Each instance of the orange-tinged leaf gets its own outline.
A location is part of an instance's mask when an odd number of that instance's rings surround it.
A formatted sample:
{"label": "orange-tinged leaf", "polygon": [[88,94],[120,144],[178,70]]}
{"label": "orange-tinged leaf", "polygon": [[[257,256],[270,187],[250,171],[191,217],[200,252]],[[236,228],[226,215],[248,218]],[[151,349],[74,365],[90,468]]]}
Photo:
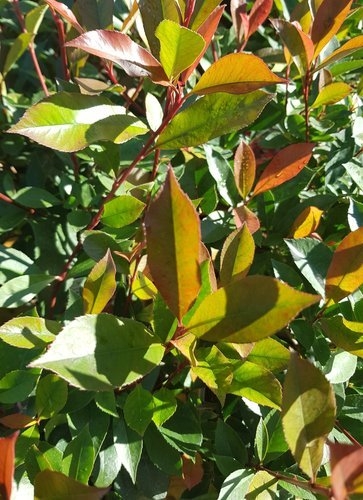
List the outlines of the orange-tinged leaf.
{"label": "orange-tinged leaf", "polygon": [[234,158],[234,174],[237,188],[242,198],[246,198],[250,192],[253,186],[255,178],[256,170],[256,162],[254,153],[251,147],[245,143],[241,142],[236,151]]}
{"label": "orange-tinged leaf", "polygon": [[273,0],[255,0],[251,10],[248,17],[248,32],[246,38],[247,39],[256,31],[261,24],[266,20],[270,13],[273,5]]}
{"label": "orange-tinged leaf", "polygon": [[0,497],[5,500],[10,500],[11,496],[12,485],[13,479],[14,469],[15,449],[15,445],[19,432],[17,431],[11,435],[4,437],[0,437]]}
{"label": "orange-tinged leaf", "polygon": [[313,22],[311,33],[311,38],[314,45],[314,57],[317,57],[321,51],[325,46],[338,31],[345,20],[350,10],[352,0],[325,0],[320,4]]}
{"label": "orange-tinged leaf", "polygon": [[55,0],[45,0],[47,4],[51,7],[67,21],[71,24],[73,28],[77,30],[79,33],[83,33],[84,29],[80,25],[72,11],[64,4]]}
{"label": "orange-tinged leaf", "polygon": [[308,236],[312,233],[316,231],[319,225],[320,221],[323,211],[313,206],[309,206],[304,209],[295,220],[292,226],[290,233],[290,237],[295,238],[303,238]]}
{"label": "orange-tinged leaf", "polygon": [[260,222],[256,214],[253,213],[249,208],[245,206],[241,206],[233,209],[234,220],[237,228],[241,228],[245,223],[251,234],[253,234],[260,229]]}
{"label": "orange-tinged leaf", "polygon": [[220,341],[236,343],[247,343],[256,341],[274,334],[285,326],[303,309],[319,301],[320,297],[295,290],[284,283],[268,276],[249,276],[238,280],[234,281],[216,291],[205,298],[192,316],[187,326],[189,331],[194,335],[210,341]]}
{"label": "orange-tinged leaf", "polygon": [[356,51],[363,48],[363,35],[361,35],[351,39],[344,44],[333,52],[320,63],[314,71],[319,71],[325,67],[341,59],[350,55]]}
{"label": "orange-tinged leaf", "polygon": [[188,456],[184,454],[182,455],[183,467],[183,476],[186,487],[190,490],[195,486],[200,483],[202,479],[204,474],[203,463],[202,458],[198,452],[193,460]]}
{"label": "orange-tinged leaf", "polygon": [[194,88],[191,93],[204,94],[223,92],[234,94],[240,94],[250,92],[269,85],[273,85],[286,82],[286,80],[281,78],[274,74],[260,58],[251,54],[241,53],[236,53],[224,56],[212,64],[202,76]]}
{"label": "orange-tinged leaf", "polygon": [[230,234],[225,241],[221,253],[220,259],[221,263],[220,276],[221,284],[225,285],[237,279],[240,279],[246,276],[252,264],[255,251],[255,244],[250,232],[246,225],[243,225],[241,229],[237,229]]}
{"label": "orange-tinged leaf", "polygon": [[300,29],[297,24],[278,19],[273,19],[271,22],[283,41],[285,47],[291,56],[301,75],[305,75],[310,66],[313,59],[314,48],[311,39]]}
{"label": "orange-tinged leaf", "polygon": [[326,297],[332,302],[338,302],[345,297],[352,293],[363,284],[363,227],[361,227],[346,236],[338,246],[334,254],[326,276]]}
{"label": "orange-tinged leaf", "polygon": [[15,429],[23,429],[34,425],[38,422],[34,418],[24,414],[18,413],[11,414],[0,418],[0,424],[1,424],[8,428]]}
{"label": "orange-tinged leaf", "polygon": [[116,287],[116,278],[115,280],[116,268],[110,250],[108,250],[105,255],[94,267],[87,278],[82,292],[85,314],[97,314],[102,312],[115,293]]}
{"label": "orange-tinged leaf", "polygon": [[47,500],[53,498],[59,500],[80,500],[84,499],[91,500],[99,500],[103,498],[109,490],[109,488],[101,488],[91,487],[61,473],[47,469],[40,472],[36,475],[34,485],[34,500]]}
{"label": "orange-tinged leaf", "polygon": [[337,346],[355,355],[363,358],[363,322],[355,322],[347,320],[341,316],[335,316],[330,318],[323,318],[319,321],[325,335],[329,337],[332,342]]}
{"label": "orange-tinged leaf", "polygon": [[331,464],[332,473],[331,477],[333,493],[336,500],[345,500],[349,495],[363,493],[363,447],[356,445],[352,445],[337,443],[329,443]]}
{"label": "orange-tinged leaf", "polygon": [[312,152],[315,145],[312,143],[297,143],[288,146],[278,152],[264,170],[255,187],[253,194],[255,196],[278,186],[295,177],[304,168],[311,158]]}
{"label": "orange-tinged leaf", "polygon": [[282,404],[282,419],[284,434],[290,449],[299,467],[314,481],[323,457],[323,447],[326,437],[334,426],[336,407],[333,388],[318,368],[305,359],[300,358],[298,354],[292,353],[284,384]]}
{"label": "orange-tinged leaf", "polygon": [[348,96],[352,91],[351,87],[347,84],[343,82],[334,82],[329,84],[322,88],[314,102],[311,106],[311,108],[318,108],[318,107],[336,103]]}
{"label": "orange-tinged leaf", "polygon": [[145,218],[146,233],[148,252],[148,265],[155,284],[166,303],[175,316],[180,320],[188,310],[198,295],[201,285],[199,262],[200,243],[201,239],[199,218],[191,201],[181,189],[170,167],[164,186],[157,197],[150,205]]}

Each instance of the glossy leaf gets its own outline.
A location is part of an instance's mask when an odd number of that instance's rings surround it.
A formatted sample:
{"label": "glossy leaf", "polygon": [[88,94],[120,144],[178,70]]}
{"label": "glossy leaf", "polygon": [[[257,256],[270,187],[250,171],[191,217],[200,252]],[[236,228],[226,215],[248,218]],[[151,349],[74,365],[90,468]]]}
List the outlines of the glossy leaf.
{"label": "glossy leaf", "polygon": [[[222,341],[238,343],[253,342],[269,336],[277,332],[296,316],[301,310],[317,302],[319,297],[295,290],[273,278],[262,276],[251,276],[235,281],[220,289],[205,298],[188,323],[188,330],[194,335],[210,341]],[[254,300],[250,300],[252,293]]]}
{"label": "glossy leaf", "polygon": [[250,232],[245,224],[241,229],[237,229],[228,236],[224,242],[220,257],[221,264],[220,275],[220,280],[222,285],[226,285],[231,282],[246,276],[252,264],[255,251],[255,244]]}
{"label": "glossy leaf", "polygon": [[260,222],[256,214],[249,209],[248,207],[244,206],[240,206],[233,209],[234,219],[237,228],[241,228],[245,223],[251,234],[253,234],[259,230],[260,226]]}
{"label": "glossy leaf", "polygon": [[221,0],[196,0],[195,4],[196,4],[191,20],[190,27],[191,29],[196,30],[206,22],[211,14],[217,7],[221,2]]}
{"label": "glossy leaf", "polygon": [[222,485],[219,493],[218,500],[235,500],[245,498],[247,492],[250,484],[253,479],[255,473],[251,470],[243,469],[239,469],[227,476]]}
{"label": "glossy leaf", "polygon": [[15,445],[19,432],[16,432],[8,436],[0,437],[0,496],[6,500],[11,498],[11,494],[13,481],[14,467]]}
{"label": "glossy leaf", "polygon": [[62,379],[53,374],[49,374],[39,380],[36,389],[36,397],[35,402],[38,418],[45,419],[50,418],[60,411],[65,405],[67,401],[68,391],[67,383]]}
{"label": "glossy leaf", "polygon": [[337,61],[352,54],[358,50],[362,49],[363,45],[363,34],[353,38],[349,40],[340,47],[334,51],[325,58],[321,62],[315,70],[315,71],[319,71],[327,66],[332,64]]}
{"label": "glossy leaf", "polygon": [[105,314],[82,316],[68,323],[59,334],[47,352],[39,358],[31,363],[31,365],[51,370],[75,386],[87,390],[111,390],[116,387],[130,384],[143,376],[157,366],[162,358],[164,349],[157,339],[151,335],[145,327],[139,322],[125,318],[121,319]]}
{"label": "glossy leaf", "polygon": [[167,77],[161,65],[153,55],[145,49],[132,41],[130,37],[120,32],[103,30],[94,30],[83,34],[77,38],[67,43],[66,46],[81,49],[89,53],[116,63],[131,77],[148,77],[155,82],[164,85],[168,84]]}
{"label": "glossy leaf", "polygon": [[148,250],[148,264],[156,286],[169,308],[179,320],[184,316],[198,295],[201,285],[201,281],[199,265],[200,231],[199,218],[191,202],[181,189],[176,179],[172,169],[169,169],[166,182],[158,196],[151,204],[146,214],[145,221]]}
{"label": "glossy leaf", "polygon": [[169,443],[159,431],[157,427],[152,423],[147,430],[144,437],[144,445],[151,462],[168,475],[173,476],[181,476],[182,472],[182,461],[180,453]]}
{"label": "glossy leaf", "polygon": [[153,406],[154,404],[152,419],[154,423],[158,426],[162,425],[165,422],[174,414],[177,408],[177,403],[176,398],[172,391],[165,388],[161,388],[161,389],[153,393]]}
{"label": "glossy leaf", "polygon": [[231,206],[235,206],[238,201],[238,196],[232,170],[230,165],[223,155],[216,151],[209,145],[205,145],[204,148],[209,171],[216,182],[217,189],[222,198]]}
{"label": "glossy leaf", "polygon": [[329,318],[323,318],[319,321],[325,335],[328,336],[335,345],[356,356],[363,357],[363,327],[362,323],[347,320],[341,316],[336,316]]}
{"label": "glossy leaf", "polygon": [[319,225],[320,221],[323,211],[313,206],[308,206],[303,210],[295,220],[290,231],[291,238],[303,238],[308,236],[312,233],[316,231]]}
{"label": "glossy leaf", "polygon": [[253,196],[274,188],[297,176],[310,160],[314,146],[312,143],[297,143],[287,146],[278,152],[264,170],[255,187],[253,192]]}
{"label": "glossy leaf", "polygon": [[236,185],[241,196],[245,199],[249,194],[253,186],[255,178],[256,172],[256,163],[255,156],[252,149],[247,143],[241,142],[236,151],[234,158],[234,173]]}
{"label": "glossy leaf", "polygon": [[35,274],[31,275],[27,275],[19,276],[8,281],[0,288],[0,307],[13,308],[21,306],[33,300],[35,296],[49,285],[54,279],[54,277],[43,274]]}
{"label": "glossy leaf", "polygon": [[262,470],[256,473],[253,478],[249,486],[248,491],[245,497],[245,500],[258,500],[261,495],[261,491],[263,491],[263,495],[267,498],[274,498],[277,492],[277,488],[278,482],[277,478],[273,475],[266,471]]}
{"label": "glossy leaf", "polygon": [[29,45],[32,41],[35,36],[31,33],[21,33],[13,42],[6,56],[5,62],[4,62],[2,70],[2,74],[0,77],[0,83],[3,79],[27,49]]}
{"label": "glossy leaf", "polygon": [[239,129],[248,125],[256,119],[273,96],[262,91],[256,91],[245,95],[230,95],[223,93],[212,94],[204,96],[174,117],[159,137],[156,144],[157,147],[163,149],[171,149],[197,145],[205,143],[216,137]]}
{"label": "glossy leaf", "polygon": [[169,79],[174,80],[184,70],[194,63],[194,62],[203,50],[205,46],[205,42],[202,36],[195,32],[178,24],[173,21],[165,19],[158,26],[155,33],[160,42],[160,60],[164,70]]}
{"label": "glossy leaf", "polygon": [[77,6],[79,14],[82,20],[82,25],[85,27],[86,31],[97,29],[112,29],[113,23],[114,4],[113,0],[92,0],[94,1],[86,0],[77,0]]}
{"label": "glossy leaf", "polygon": [[269,15],[273,6],[273,0],[256,0],[253,4],[248,16],[248,31],[244,38],[248,39],[254,32],[256,32],[259,26],[262,25]]}
{"label": "glossy leaf", "polygon": [[56,334],[61,330],[61,326],[57,322],[50,320],[46,320],[42,318],[23,316],[25,317],[14,318],[0,326],[0,339],[1,339],[8,344],[23,349],[44,348],[55,339]]}
{"label": "glossy leaf", "polygon": [[60,151],[69,152],[78,151],[95,142],[107,140],[119,143],[125,142],[135,135],[147,133],[147,127],[134,116],[126,113],[126,109],[121,106],[115,106],[105,97],[61,92],[48,97],[31,107],[23,116],[18,123],[11,127],[8,132],[21,134],[43,145]]}
{"label": "glossy leaf", "polygon": [[192,91],[192,93],[201,94],[206,94],[220,92],[225,92],[233,94],[241,94],[251,92],[265,86],[272,85],[286,81],[274,74],[260,58],[251,54],[243,53],[225,55],[212,64],[202,76]]}
{"label": "glossy leaf", "polygon": [[145,100],[146,115],[149,126],[151,130],[155,131],[159,128],[162,123],[163,119],[163,110],[159,101],[153,94],[147,93]]}
{"label": "glossy leaf", "polygon": [[123,409],[126,423],[132,429],[142,436],[145,432],[152,420],[154,407],[153,402],[153,397],[151,393],[143,388],[140,383],[128,395]]}
{"label": "glossy leaf", "polygon": [[325,46],[338,31],[345,20],[350,10],[352,0],[324,0],[317,10],[311,29],[311,39],[314,45],[314,57],[318,56]]}
{"label": "glossy leaf", "polygon": [[28,415],[20,413],[13,413],[0,418],[0,424],[8,428],[13,429],[24,429],[28,427],[34,426],[37,422],[37,420]]}
{"label": "glossy leaf", "polygon": [[334,426],[336,409],[333,389],[320,371],[309,362],[301,358],[296,354],[292,354],[283,389],[282,414],[282,419],[285,437],[291,451],[299,467],[314,481],[322,460],[324,443],[327,436]]}
{"label": "glossy leaf", "polygon": [[363,447],[359,446],[356,444],[350,445],[339,443],[329,443],[330,457],[332,472],[331,477],[333,494],[336,500],[344,500],[352,495],[354,499],[356,494],[359,497],[363,492],[363,476],[362,472],[363,468]]}
{"label": "glossy leaf", "polygon": [[70,8],[68,6],[61,2],[54,0],[45,0],[47,4],[59,14],[67,21],[69,22],[74,29],[80,33],[84,31],[82,27],[78,22],[74,14]]}
{"label": "glossy leaf", "polygon": [[5,376],[0,379],[0,403],[14,404],[25,400],[33,390],[39,377],[39,370],[28,370],[17,370],[9,371]]}
{"label": "glossy leaf", "polygon": [[193,363],[192,370],[193,374],[200,378],[216,395],[223,404],[233,377],[231,365],[230,361],[215,345],[210,348],[200,348],[195,351],[195,358],[193,355]]}
{"label": "glossy leaf", "polygon": [[34,500],[45,500],[56,496],[57,500],[69,500],[70,497],[75,500],[80,500],[86,498],[89,500],[101,500],[108,491],[108,488],[99,488],[88,486],[61,473],[56,471],[45,470],[36,475],[34,486]]}
{"label": "glossy leaf", "polygon": [[111,252],[108,250],[104,257],[93,267],[85,282],[82,293],[85,313],[93,314],[97,314],[102,312],[115,293],[116,287],[116,278],[115,280],[116,269]]}
{"label": "glossy leaf", "polygon": [[49,470],[61,472],[63,452],[43,441],[35,445],[34,443],[27,453],[25,459],[25,464],[28,476],[33,484],[37,474],[43,470]]}
{"label": "glossy leaf", "polygon": [[349,85],[343,82],[334,82],[322,88],[314,102],[311,106],[311,108],[318,108],[318,107],[336,103],[348,96],[351,93],[352,89]]}
{"label": "glossy leaf", "polygon": [[289,350],[276,340],[272,338],[267,338],[255,343],[251,351],[247,356],[247,360],[251,362],[262,366],[272,372],[279,372],[287,368],[290,357]]}
{"label": "glossy leaf", "polygon": [[145,204],[134,197],[129,195],[120,195],[105,204],[101,220],[107,227],[120,228],[130,224],[139,218],[145,206]]}
{"label": "glossy leaf", "polygon": [[69,442],[64,451],[62,465],[62,472],[68,476],[81,482],[87,484],[92,471],[95,457],[92,440],[87,424],[78,435]]}
{"label": "glossy leaf", "polygon": [[[215,453],[220,457],[227,457],[231,459],[229,462],[234,469],[231,471],[238,469],[246,464],[248,458],[247,453],[246,446],[243,442],[239,434],[229,425],[222,420],[218,419],[216,427],[214,444],[215,448]],[[217,461],[217,467],[218,465],[218,459]]]}
{"label": "glossy leaf", "polygon": [[143,447],[143,441],[141,436],[126,425],[126,423],[123,417],[120,418],[113,421],[113,439],[119,461],[129,474],[134,484],[136,481],[136,476],[140,460]]}
{"label": "glossy leaf", "polygon": [[314,47],[310,37],[294,24],[280,19],[273,19],[271,22],[283,41],[284,45],[288,51],[297,67],[301,75],[305,75],[309,69],[313,59],[314,51]]}
{"label": "glossy leaf", "polygon": [[326,297],[332,302],[338,302],[343,298],[352,293],[363,284],[363,227],[362,227],[348,234],[341,242],[335,251],[327,273],[326,282]]}

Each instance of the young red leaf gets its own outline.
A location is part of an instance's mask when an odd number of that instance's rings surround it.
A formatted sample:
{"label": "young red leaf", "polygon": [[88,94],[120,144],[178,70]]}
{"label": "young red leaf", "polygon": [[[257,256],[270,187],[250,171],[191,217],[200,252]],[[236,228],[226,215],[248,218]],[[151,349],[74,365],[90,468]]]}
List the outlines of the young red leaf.
{"label": "young red leaf", "polygon": [[201,282],[199,263],[200,242],[201,240],[199,218],[192,203],[181,189],[170,167],[164,186],[157,197],[150,205],[145,218],[146,233],[148,252],[148,264],[155,284],[170,309],[179,320],[184,316],[196,298],[200,290]]}
{"label": "young red leaf", "polygon": [[342,241],[337,248],[335,252],[326,276],[326,297],[332,302],[338,302],[345,297],[354,292],[357,288],[361,286],[363,282],[363,227],[360,228],[348,234]]}
{"label": "young red leaf", "polygon": [[0,418],[0,424],[8,428],[13,429],[23,429],[34,425],[38,422],[28,415],[19,413],[11,414]]}
{"label": "young red leaf", "polygon": [[190,490],[195,486],[200,483],[204,475],[203,462],[202,458],[198,452],[193,460],[188,456],[184,454],[182,455],[183,467],[183,476],[186,487]]}
{"label": "young red leaf", "polygon": [[94,30],[83,34],[77,38],[66,43],[66,46],[82,49],[86,52],[111,61],[119,65],[130,77],[148,77],[153,81],[162,85],[169,85],[168,78],[158,60],[148,51],[139,45],[132,41],[130,37],[120,32],[105,30]]}
{"label": "young red leaf", "polygon": [[6,500],[10,500],[11,496],[12,485],[13,479],[14,470],[15,448],[15,444],[19,433],[18,431],[8,436],[4,437],[0,437],[0,497]]}
{"label": "young red leaf", "polygon": [[234,174],[237,188],[242,198],[246,198],[250,192],[253,186],[255,178],[256,170],[256,162],[254,153],[252,149],[245,142],[241,142],[236,151],[234,158]]}
{"label": "young red leaf", "polygon": [[247,35],[246,40],[250,37],[267,18],[269,15],[273,6],[273,0],[256,0],[253,4],[252,8],[249,14],[249,26]]}
{"label": "young red leaf", "polygon": [[280,185],[297,176],[310,160],[314,146],[316,146],[312,143],[297,143],[288,146],[278,152],[264,170],[254,189],[253,196],[255,196]]}
{"label": "young red leaf", "polygon": [[352,445],[337,443],[329,443],[332,474],[331,475],[332,487],[335,500],[344,500],[351,495],[363,493],[363,447],[356,445]]}
{"label": "young red leaf", "polygon": [[234,220],[237,228],[241,228],[245,223],[251,234],[253,234],[260,229],[260,222],[256,214],[253,213],[248,207],[244,206],[240,206],[233,209]]}
{"label": "young red leaf", "polygon": [[352,0],[324,0],[319,7],[313,22],[311,33],[311,39],[314,45],[314,57],[317,57],[321,51],[330,40],[338,31],[349,13],[352,2]]}
{"label": "young red leaf", "polygon": [[67,21],[71,24],[73,28],[77,30],[79,33],[83,33],[84,29],[80,25],[72,11],[64,4],[55,0],[45,0],[48,5],[52,8],[59,14]]}

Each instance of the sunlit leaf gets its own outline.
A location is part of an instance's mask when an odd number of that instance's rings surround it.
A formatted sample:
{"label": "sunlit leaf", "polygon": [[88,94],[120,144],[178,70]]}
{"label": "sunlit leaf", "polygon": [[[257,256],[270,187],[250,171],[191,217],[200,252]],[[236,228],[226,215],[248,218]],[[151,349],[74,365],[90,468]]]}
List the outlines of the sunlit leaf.
{"label": "sunlit leaf", "polygon": [[243,206],[236,207],[233,209],[234,219],[237,228],[241,228],[245,223],[251,234],[253,234],[260,229],[260,222],[256,214],[252,212],[249,208],[243,205]]}
{"label": "sunlit leaf", "polygon": [[231,283],[206,297],[195,312],[188,324],[188,330],[194,335],[210,341],[222,341],[240,343],[253,342],[269,336],[277,332],[296,316],[301,310],[317,302],[319,297],[298,291],[272,278],[264,276],[250,276]]}
{"label": "sunlit leaf", "polygon": [[145,221],[148,251],[148,264],[156,286],[169,308],[179,320],[184,316],[198,295],[201,285],[201,281],[199,265],[200,231],[199,219],[192,203],[181,189],[170,167],[164,186],[156,199],[151,203],[146,215]]}
{"label": "sunlit leaf", "polygon": [[271,474],[266,471],[261,470],[256,472],[249,486],[248,491],[245,497],[245,500],[258,500],[262,495],[267,499],[265,500],[275,498],[277,491],[278,480],[275,476]]}
{"label": "sunlit leaf", "polygon": [[286,369],[290,358],[289,350],[276,340],[272,338],[266,338],[255,343],[251,351],[247,356],[247,360],[264,367],[271,372],[278,372]]}
{"label": "sunlit leaf", "polygon": [[116,387],[130,384],[146,374],[159,364],[164,352],[164,348],[140,322],[125,318],[121,319],[111,315],[100,314],[81,316],[68,323],[59,334],[47,352],[39,358],[31,363],[31,365],[51,370],[75,386],[87,390],[111,390]]}
{"label": "sunlit leaf", "polygon": [[48,97],[31,107],[15,125],[10,128],[8,132],[21,134],[45,146],[61,151],[70,152],[82,149],[89,145],[99,141],[107,140],[119,143],[127,141],[133,136],[146,133],[149,129],[132,114],[126,114],[126,109],[121,106],[115,106],[106,97],[85,95],[75,93],[61,92]]}
{"label": "sunlit leaf", "polygon": [[263,171],[253,191],[253,196],[274,188],[295,177],[300,173],[302,169],[306,166],[310,159],[315,145],[312,143],[295,143],[297,144],[292,144],[279,151],[273,158]]}
{"label": "sunlit leaf", "polygon": [[351,93],[352,89],[349,85],[343,82],[334,82],[322,88],[314,102],[311,106],[311,108],[318,108],[318,107],[336,103],[348,96]]}
{"label": "sunlit leaf", "polygon": [[216,137],[239,129],[248,125],[256,119],[273,96],[260,90],[243,95],[231,95],[223,93],[219,93],[207,95],[199,99],[174,117],[159,137],[156,144],[158,148],[165,149],[171,149],[197,145],[205,143]]}
{"label": "sunlit leaf", "polygon": [[191,29],[196,30],[207,20],[210,15],[217,7],[221,2],[221,0],[196,0],[195,4],[196,4],[191,20],[190,27]]}
{"label": "sunlit leaf", "polygon": [[87,424],[67,445],[63,453],[62,472],[75,479],[83,483],[87,484],[92,471],[95,457],[91,434]]}
{"label": "sunlit leaf", "polygon": [[78,48],[96,56],[112,61],[121,67],[129,76],[136,77],[148,77],[155,82],[164,85],[168,85],[168,79],[161,65],[150,52],[134,42],[129,36],[119,32],[103,30],[94,30],[83,34],[74,40],[67,42],[66,46]]}
{"label": "sunlit leaf", "polygon": [[32,369],[17,369],[6,373],[0,380],[0,402],[8,404],[24,401],[31,393],[36,385],[40,375],[39,370],[35,369],[31,370]]}
{"label": "sunlit leaf", "polygon": [[116,269],[111,252],[108,250],[104,257],[93,267],[85,282],[82,293],[84,305],[84,313],[97,314],[102,312],[109,301],[114,295],[116,288],[116,278],[115,280]]}
{"label": "sunlit leaf", "polygon": [[335,316],[331,318],[323,318],[319,321],[325,335],[328,336],[335,345],[356,356],[363,357],[363,324],[360,322],[356,322],[347,320],[341,316]]}
{"label": "sunlit leaf", "polygon": [[54,280],[53,276],[42,274],[35,274],[31,275],[27,275],[19,276],[8,281],[0,288],[0,307],[13,308],[18,307],[29,302],[40,292],[44,289]]}
{"label": "sunlit leaf", "polygon": [[343,298],[352,293],[363,284],[363,226],[347,235],[338,246],[334,254],[327,273],[326,282],[326,297],[332,302],[338,302]]}
{"label": "sunlit leaf", "polygon": [[40,348],[44,348],[55,339],[55,335],[61,330],[61,326],[57,322],[36,317],[29,317],[25,316],[23,317],[14,318],[0,326],[0,338],[9,345],[25,349]]}
{"label": "sunlit leaf", "polygon": [[273,0],[256,0],[253,4],[248,16],[248,31],[245,37],[247,39],[256,31],[261,24],[266,20],[270,13],[273,6]]}
{"label": "sunlit leaf", "polygon": [[356,445],[358,444],[351,445],[339,443],[329,443],[331,467],[332,471],[331,477],[334,499],[339,500],[344,500],[352,495],[354,499],[356,495],[363,494],[363,447]]}
{"label": "sunlit leaf", "polygon": [[311,39],[314,45],[314,57],[318,56],[322,50],[332,37],[336,34],[348,15],[353,0],[324,0],[317,10],[311,29]]}
{"label": "sunlit leaf", "polygon": [[139,383],[127,396],[123,409],[125,420],[128,426],[142,436],[143,436],[147,428],[152,421],[154,405],[153,404],[153,397],[151,393],[143,388]]}
{"label": "sunlit leaf", "polygon": [[242,278],[246,276],[253,261],[255,250],[255,244],[250,232],[245,224],[241,229],[237,229],[227,237],[223,245],[220,257],[221,264],[220,275],[221,284],[225,285],[232,281]]}
{"label": "sunlit leaf", "polygon": [[156,131],[160,126],[162,122],[163,118],[163,110],[159,101],[153,94],[147,93],[145,100],[146,115],[149,126],[151,130]]}
{"label": "sunlit leaf", "polygon": [[113,427],[113,440],[119,462],[127,471],[134,484],[136,481],[136,476],[143,448],[143,441],[141,436],[126,425],[126,423],[123,417],[114,420]]}
{"label": "sunlit leaf", "polygon": [[48,5],[52,8],[59,14],[67,21],[69,22],[74,29],[80,33],[84,33],[84,30],[80,24],[78,22],[74,14],[70,8],[68,6],[61,2],[54,0],[45,0]]}
{"label": "sunlit leaf", "polygon": [[153,393],[153,406],[154,404],[152,419],[154,423],[158,426],[162,425],[165,422],[174,414],[177,408],[177,401],[175,396],[172,391],[167,389],[163,387],[159,390]]}
{"label": "sunlit leaf", "polygon": [[44,500],[52,498],[57,498],[57,500],[69,500],[69,498],[76,500],[81,500],[85,498],[88,500],[101,500],[108,491],[108,488],[99,488],[88,486],[65,475],[59,472],[49,470],[45,470],[36,475],[34,486],[34,500]]}
{"label": "sunlit leaf", "polygon": [[233,378],[232,369],[230,361],[215,345],[209,348],[198,348],[195,354],[196,361],[192,367],[192,373],[201,379],[216,395],[223,404]]}
{"label": "sunlit leaf", "polygon": [[333,388],[319,370],[306,360],[293,353],[288,368],[283,390],[282,411],[282,419],[285,437],[291,451],[299,467],[314,481],[322,460],[323,452],[323,447],[326,437],[332,429],[335,423],[335,400]]}
{"label": "sunlit leaf", "polygon": [[120,195],[105,204],[101,219],[101,220],[107,227],[120,228],[130,224],[139,218],[145,206],[145,204],[133,196],[127,195]]}
{"label": "sunlit leaf", "polygon": [[7,500],[11,498],[12,485],[13,481],[14,467],[15,449],[15,445],[19,432],[16,432],[8,436],[0,437],[0,493],[1,497]]}
{"label": "sunlit leaf", "polygon": [[170,20],[165,19],[158,26],[155,33],[160,42],[160,60],[166,74],[171,81],[191,65],[201,53],[205,46],[205,42],[202,36]]}
{"label": "sunlit leaf", "polygon": [[231,206],[235,206],[238,202],[238,195],[232,169],[227,159],[220,153],[214,150],[215,149],[207,144],[204,147],[209,172],[215,180],[217,189],[222,198]]}
{"label": "sunlit leaf", "polygon": [[295,220],[290,231],[291,238],[303,238],[308,236],[312,233],[316,231],[319,225],[320,221],[323,211],[313,206],[308,206],[303,210]]}
{"label": "sunlit leaf", "polygon": [[353,38],[349,40],[340,47],[334,51],[321,62],[314,71],[319,71],[325,67],[337,61],[354,53],[354,52],[363,48],[363,34]]}
{"label": "sunlit leaf", "polygon": [[237,188],[242,198],[246,198],[250,192],[253,186],[255,178],[256,170],[256,163],[255,156],[252,149],[247,143],[241,142],[237,149],[235,153],[234,160],[234,174]]}
{"label": "sunlit leaf", "polygon": [[42,23],[44,16],[48,9],[48,5],[41,5],[36,7],[28,12],[25,17],[25,25],[26,31],[35,35],[38,31]]}

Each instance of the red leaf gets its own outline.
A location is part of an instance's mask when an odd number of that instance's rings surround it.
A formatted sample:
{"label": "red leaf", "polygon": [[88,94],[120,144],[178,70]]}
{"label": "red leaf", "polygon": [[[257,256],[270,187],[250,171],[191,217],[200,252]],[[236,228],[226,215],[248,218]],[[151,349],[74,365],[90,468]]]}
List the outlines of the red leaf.
{"label": "red leaf", "polygon": [[59,14],[75,28],[79,33],[83,33],[84,29],[80,25],[72,11],[64,4],[55,0],[45,0],[48,5],[52,8]]}
{"label": "red leaf", "polygon": [[345,500],[351,494],[363,492],[362,484],[363,476],[362,472],[363,468],[363,447],[352,445],[334,443],[329,444],[331,459],[331,464],[332,472],[331,476],[333,492],[335,500]]}
{"label": "red leaf", "polygon": [[242,207],[237,207],[233,209],[234,218],[236,226],[239,230],[245,223],[251,234],[253,234],[260,229],[260,222],[257,216],[250,210],[245,206],[240,206]]}
{"label": "red leaf", "polygon": [[0,438],[0,498],[4,500],[10,500],[14,470],[15,445],[19,432],[18,431],[9,436]]}
{"label": "red leaf", "polygon": [[185,484],[188,490],[190,490],[195,486],[200,483],[204,475],[203,464],[201,456],[197,453],[195,457],[195,461],[185,455],[182,456],[183,466],[183,476]]}
{"label": "red leaf", "polygon": [[0,419],[0,424],[4,425],[6,427],[13,429],[23,429],[31,426],[35,424],[36,420],[33,418],[29,416],[24,414],[16,413],[17,414],[13,414],[5,416],[1,418]]}
{"label": "red leaf", "polygon": [[255,196],[280,185],[293,178],[306,166],[311,157],[314,146],[314,143],[297,143],[288,146],[277,153],[265,169],[262,174],[253,192],[253,196]]}
{"label": "red leaf", "polygon": [[92,30],[65,44],[66,46],[78,48],[97,56],[111,61],[122,67],[127,74],[132,77],[149,77],[152,81],[166,86],[169,85],[168,79],[160,63],[152,54],[142,47],[132,41],[130,37],[122,33],[108,30]]}
{"label": "red leaf", "polygon": [[253,150],[250,146],[243,142],[241,142],[237,149],[235,153],[234,160],[234,175],[236,183],[237,188],[241,196],[245,199],[248,195],[253,185],[255,179],[256,167],[256,162]]}
{"label": "red leaf", "polygon": [[249,14],[249,27],[246,39],[248,39],[258,28],[266,20],[270,13],[273,5],[273,0],[256,0],[254,3],[252,8]]}

